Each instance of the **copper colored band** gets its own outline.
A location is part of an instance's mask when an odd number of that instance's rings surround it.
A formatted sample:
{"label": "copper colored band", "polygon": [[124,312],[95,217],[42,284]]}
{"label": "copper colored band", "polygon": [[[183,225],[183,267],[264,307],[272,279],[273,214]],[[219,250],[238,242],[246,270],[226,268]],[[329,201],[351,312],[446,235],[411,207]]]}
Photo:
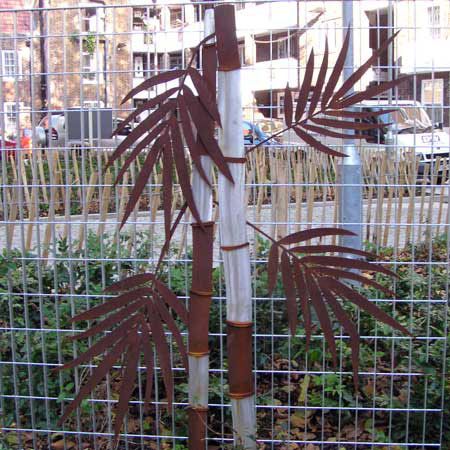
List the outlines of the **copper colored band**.
{"label": "copper colored band", "polygon": [[206,438],[207,418],[207,409],[203,410],[197,407],[195,408],[188,408],[188,427],[189,431],[188,448],[190,450],[206,450],[207,446]]}
{"label": "copper colored band", "polygon": [[199,295],[197,296],[211,297],[212,295],[212,291],[200,291],[192,289],[190,291],[191,294]]}
{"label": "copper colored band", "polygon": [[221,246],[220,248],[224,251],[230,251],[235,250],[249,246],[249,242],[245,242],[247,243],[240,244],[233,246]]}
{"label": "copper colored band", "polygon": [[189,351],[188,354],[189,356],[196,357],[200,357],[204,356],[209,355],[209,351],[205,352],[197,352]]}
{"label": "copper colored band", "polygon": [[240,62],[236,32],[235,12],[234,5],[230,4],[222,5],[214,7],[215,21],[215,25],[217,52],[220,71],[230,71],[239,69],[241,67]]}
{"label": "copper colored band", "polygon": [[188,409],[191,409],[198,412],[207,412],[209,409],[209,407],[205,406],[189,406]]}
{"label": "copper colored band", "polygon": [[253,326],[253,322],[240,322],[236,321],[226,320],[226,324],[232,327],[242,328],[251,327]]}
{"label": "copper colored band", "polygon": [[244,398],[252,395],[254,391],[254,387],[252,369],[252,327],[246,322],[232,322],[227,324],[227,348],[229,372],[228,373],[230,398]]}
{"label": "copper colored band", "polygon": [[203,228],[210,227],[215,225],[215,222],[211,221],[209,222],[192,222],[190,226],[196,228],[194,227]]}
{"label": "copper colored band", "polygon": [[233,399],[241,399],[249,397],[253,395],[254,393],[254,391],[250,391],[252,392],[242,393],[238,393],[240,394],[234,393],[229,392],[229,397]]}
{"label": "copper colored band", "polygon": [[245,163],[247,162],[247,158],[245,157],[229,157],[225,156],[224,158],[226,162],[231,163]]}

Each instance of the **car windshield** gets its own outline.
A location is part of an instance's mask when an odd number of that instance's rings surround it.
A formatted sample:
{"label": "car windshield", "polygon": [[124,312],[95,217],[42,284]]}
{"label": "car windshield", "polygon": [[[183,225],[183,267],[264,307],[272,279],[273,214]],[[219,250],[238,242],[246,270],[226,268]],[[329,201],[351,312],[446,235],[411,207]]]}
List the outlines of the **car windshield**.
{"label": "car windshield", "polygon": [[400,106],[396,111],[379,116],[381,121],[385,123],[394,123],[399,132],[411,131],[422,132],[428,131],[432,125],[431,121],[425,110],[421,106],[409,105]]}

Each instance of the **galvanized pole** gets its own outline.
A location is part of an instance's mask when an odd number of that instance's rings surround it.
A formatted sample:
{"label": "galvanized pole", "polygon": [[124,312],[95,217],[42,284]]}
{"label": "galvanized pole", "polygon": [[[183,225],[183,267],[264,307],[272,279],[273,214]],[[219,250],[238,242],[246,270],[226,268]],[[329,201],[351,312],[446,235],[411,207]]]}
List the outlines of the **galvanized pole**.
{"label": "galvanized pole", "polygon": [[[355,233],[355,236],[342,236],[339,244],[357,249],[362,248],[362,172],[360,155],[353,139],[346,139],[344,142],[344,153],[348,155],[346,158],[342,158],[342,162],[338,167],[339,195],[340,200],[339,205],[339,218],[340,226]],[[350,77],[353,72],[354,65],[353,56],[353,31],[352,27],[353,17],[353,2],[342,0],[343,34],[343,39],[349,28],[349,48],[346,56],[343,75],[345,80]],[[353,93],[353,89],[347,93]]]}

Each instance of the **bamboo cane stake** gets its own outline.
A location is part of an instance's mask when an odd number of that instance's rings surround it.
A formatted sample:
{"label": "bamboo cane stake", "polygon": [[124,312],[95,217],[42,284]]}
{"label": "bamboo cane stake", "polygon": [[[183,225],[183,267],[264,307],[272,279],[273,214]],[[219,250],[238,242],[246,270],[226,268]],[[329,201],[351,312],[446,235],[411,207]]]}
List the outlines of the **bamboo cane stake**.
{"label": "bamboo cane stake", "polygon": [[[121,218],[123,215],[128,197],[128,191],[127,187],[128,183],[129,173],[127,170],[124,175],[122,184],[120,189],[119,206],[118,212],[117,214],[117,218]],[[116,244],[117,242],[117,237],[120,225],[120,220],[116,220],[116,231],[114,234],[114,238],[113,243]]]}
{"label": "bamboo cane stake", "polygon": [[366,240],[369,241],[370,239],[370,233],[372,214],[372,205],[374,189],[374,179],[372,174],[377,173],[374,170],[374,158],[370,158],[369,161],[365,160],[368,168],[367,173],[367,179],[369,183],[368,192],[366,219],[367,226],[366,233]]}
{"label": "bamboo cane stake", "polygon": [[438,209],[437,228],[436,232],[438,236],[440,233],[440,229],[442,217],[443,208],[444,200],[444,194],[446,190],[445,184],[444,184],[447,179],[448,175],[448,170],[447,159],[444,159],[443,164],[442,172],[441,183],[439,198],[439,207]]}
{"label": "bamboo cane stake", "polygon": [[12,187],[12,192],[10,204],[9,221],[10,222],[7,227],[7,247],[10,249],[12,245],[13,241],[15,222],[17,218],[18,210],[19,187],[15,186],[17,187]]}
{"label": "bamboo cane stake", "polygon": [[[255,450],[256,423],[253,379],[252,370],[252,341],[251,337],[252,315],[250,258],[246,225],[246,209],[244,204],[245,186],[245,165],[240,163],[228,163],[234,182],[233,184],[219,172],[220,237],[222,248],[226,247],[228,250],[222,252],[223,257],[227,303],[227,340],[231,404],[235,444],[240,444],[248,450]],[[218,74],[219,92],[218,101],[223,127],[220,131],[220,145],[225,156],[240,158],[244,157],[240,71],[239,59],[234,57],[226,71],[221,70],[222,64],[227,62],[223,54],[219,51],[219,70]],[[223,26],[230,37],[230,42],[235,42],[234,55],[238,55],[234,10],[234,5],[225,4],[215,7],[216,30]],[[241,349],[233,345],[233,339],[243,335]],[[237,360],[243,360],[244,366],[237,367]],[[221,35],[217,33],[219,50],[221,44],[220,40]],[[238,354],[243,354],[245,358],[239,358]]]}
{"label": "bamboo cane stake", "polygon": [[422,231],[422,226],[424,218],[424,211],[425,201],[426,189],[428,177],[430,171],[430,167],[427,163],[424,168],[423,179],[422,178],[421,189],[420,203],[419,218],[419,222],[417,234],[417,240],[420,240],[421,235]]}
{"label": "bamboo cane stake", "polygon": [[300,155],[298,151],[296,152],[292,152],[291,156],[292,158],[292,163],[295,186],[295,197],[296,213],[295,217],[296,225],[296,231],[299,231],[301,226],[302,208],[302,196],[303,194],[301,185],[303,181],[303,174],[302,167],[300,159]]}
{"label": "bamboo cane stake", "polygon": [[105,228],[108,209],[110,200],[112,183],[112,174],[110,170],[108,170],[105,176],[104,180],[105,186],[102,193],[102,209],[100,215],[100,219],[97,231],[97,236],[102,236],[104,232]]}
{"label": "bamboo cane stake", "polygon": [[405,169],[405,161],[401,160],[399,164],[399,184],[401,185],[399,188],[399,193],[397,205],[396,218],[395,217],[396,224],[394,240],[394,248],[399,248],[400,235],[401,227],[401,223],[403,204],[404,189],[405,179],[404,173]]}
{"label": "bamboo cane stake", "polygon": [[74,175],[74,183],[79,186],[78,187],[78,193],[80,204],[82,204],[82,197],[81,180],[79,172],[78,160],[76,150],[72,150],[72,156]]}
{"label": "bamboo cane stake", "polygon": [[37,193],[37,191],[33,186],[31,196],[31,201],[29,209],[29,213],[28,220],[29,218],[29,223],[27,227],[26,237],[25,248],[29,252],[31,248],[32,238],[33,223],[36,217],[36,208],[35,201]]}
{"label": "bamboo cane stake", "polygon": [[393,181],[394,170],[394,166],[393,161],[389,158],[387,163],[388,171],[386,174],[386,183],[389,187],[388,188],[388,193],[387,204],[384,229],[383,242],[383,246],[387,246],[389,236],[391,216],[392,214],[392,205],[393,201],[394,189],[395,189],[390,181],[390,175]]}
{"label": "bamboo cane stake", "polygon": [[409,200],[408,204],[407,221],[407,225],[405,239],[405,246],[411,242],[412,225],[414,214],[415,193],[417,176],[418,164],[414,159],[412,152],[407,155],[408,159],[407,164],[407,171],[406,176],[408,187]]}
{"label": "bamboo cane stake", "polygon": [[429,197],[428,198],[427,225],[428,224],[425,234],[425,241],[427,244],[431,240],[433,233],[432,218],[432,214],[434,207],[435,192],[435,188],[437,181],[438,174],[440,167],[441,157],[437,155],[434,165],[433,169],[432,180],[431,179],[432,184]]}
{"label": "bamboo cane stake", "polygon": [[[375,241],[377,248],[381,243],[382,224],[381,226],[382,219],[382,215],[384,198],[384,193],[385,189],[384,186],[377,185],[377,194],[376,217],[376,224],[375,228],[376,232]],[[387,157],[386,153],[383,153],[381,162],[381,166],[379,179],[382,185],[384,183],[386,171]]]}
{"label": "bamboo cane stake", "polygon": [[[89,206],[93,196],[95,189],[95,185],[97,181],[97,175],[98,177],[97,171],[92,171],[90,175],[89,182],[89,186],[87,190],[85,201],[83,202],[82,209],[82,215],[85,221],[87,221],[89,212]],[[85,240],[85,223],[81,223],[80,226],[79,235],[78,250],[82,249],[84,238]]]}
{"label": "bamboo cane stake", "polygon": [[42,155],[43,150],[37,150],[37,160],[38,164],[37,165],[40,178],[41,190],[42,190],[43,198],[45,203],[48,203],[48,198],[46,186],[46,182]]}

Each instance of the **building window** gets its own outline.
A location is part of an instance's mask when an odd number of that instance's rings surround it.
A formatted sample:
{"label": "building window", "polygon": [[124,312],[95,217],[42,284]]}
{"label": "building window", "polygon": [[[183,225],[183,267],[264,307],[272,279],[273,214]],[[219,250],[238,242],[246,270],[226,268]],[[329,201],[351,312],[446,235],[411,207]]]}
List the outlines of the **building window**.
{"label": "building window", "polygon": [[241,44],[239,44],[238,47],[240,62],[241,66],[245,66],[245,44],[243,43]]}
{"label": "building window", "polygon": [[183,13],[181,8],[171,8],[170,11],[170,24],[171,28],[176,28],[180,27],[183,23]]}
{"label": "building window", "polygon": [[22,74],[22,65],[21,56],[20,52],[16,52],[15,50],[2,50],[2,73],[3,77],[8,78],[14,78]]}
{"label": "building window", "polygon": [[169,54],[169,69],[181,69],[182,67],[183,62],[182,61],[182,57],[181,53],[172,53],[174,54]]}
{"label": "building window", "polygon": [[98,55],[100,60],[97,60],[97,54],[86,51],[83,51],[81,57],[81,68],[83,80],[84,83],[96,83],[97,81],[102,84],[103,78],[102,65],[97,62],[101,60],[101,55]]}
{"label": "building window", "polygon": [[238,0],[235,4],[236,10],[240,10],[245,9],[246,5],[246,0]]}
{"label": "building window", "polygon": [[440,20],[440,6],[432,6],[427,8],[428,16],[428,23],[430,34],[433,39],[438,39],[441,37]]}
{"label": "building window", "polygon": [[444,90],[444,79],[426,79],[421,81],[421,101],[433,123],[443,123],[443,112]]}
{"label": "building window", "polygon": [[20,110],[20,103],[19,105],[15,102],[4,102],[4,117],[5,135],[12,137],[16,134],[18,114],[18,105]]}
{"label": "building window", "polygon": [[104,33],[105,29],[104,24],[105,15],[104,8],[98,7],[98,2],[90,2],[89,5],[93,5],[88,7],[83,8],[82,13],[81,19],[82,23],[82,32],[87,33]]}

